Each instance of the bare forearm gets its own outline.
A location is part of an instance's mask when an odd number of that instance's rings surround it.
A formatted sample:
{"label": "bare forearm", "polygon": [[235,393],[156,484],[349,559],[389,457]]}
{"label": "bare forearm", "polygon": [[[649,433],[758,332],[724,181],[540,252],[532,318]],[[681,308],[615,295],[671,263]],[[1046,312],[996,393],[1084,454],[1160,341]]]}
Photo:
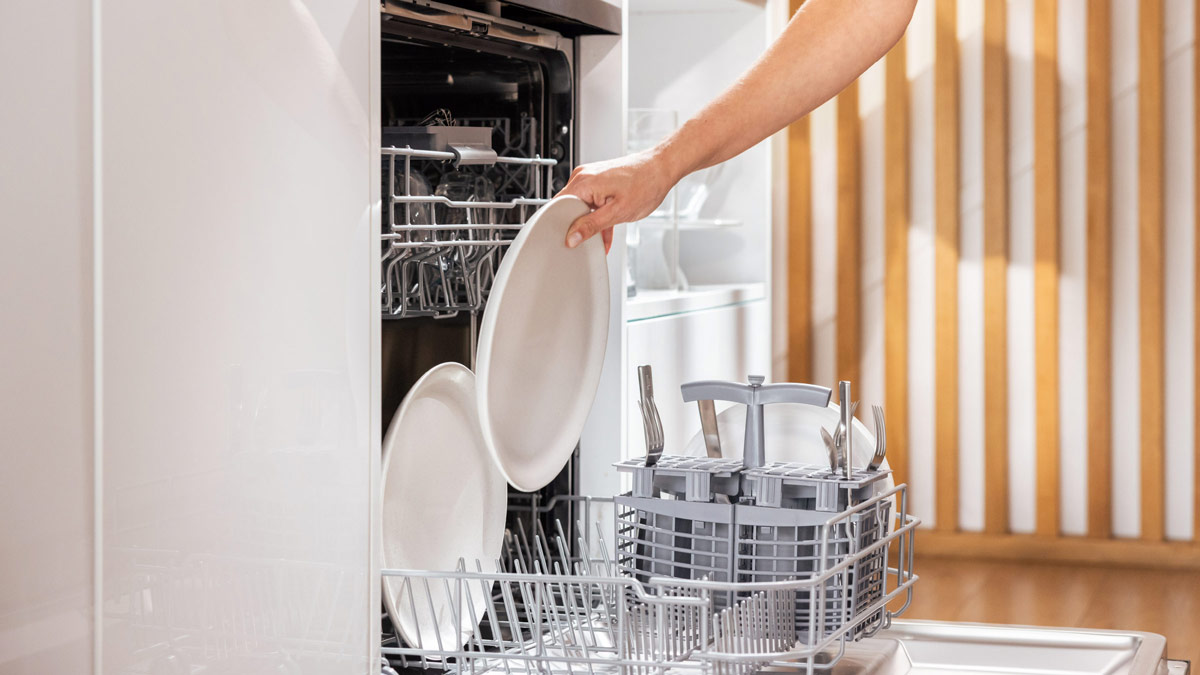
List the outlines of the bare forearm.
{"label": "bare forearm", "polygon": [[845,87],[881,57],[898,41],[911,17],[916,0],[808,0],[789,23],[782,35],[736,83],[716,98],[655,150],[674,182],[692,172],[732,158],[811,111]]}
{"label": "bare forearm", "polygon": [[622,157],[577,167],[562,193],[582,198],[594,211],[576,220],[569,229],[565,243],[572,248],[595,233],[604,233],[606,244],[611,241],[613,225],[645,218],[660,204],[672,186],[689,173],[723,161],[737,155],[807,113],[836,94],[887,52],[899,40],[911,17],[916,0],[808,0],[790,22],[781,36],[735,84],[714,100],[697,115],[655,148]]}

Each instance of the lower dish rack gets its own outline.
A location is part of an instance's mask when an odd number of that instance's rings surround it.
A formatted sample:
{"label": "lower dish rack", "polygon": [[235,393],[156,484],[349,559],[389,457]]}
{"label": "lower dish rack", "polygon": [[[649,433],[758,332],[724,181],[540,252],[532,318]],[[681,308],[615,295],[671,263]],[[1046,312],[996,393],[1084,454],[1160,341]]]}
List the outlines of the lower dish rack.
{"label": "lower dish rack", "polygon": [[[737,505],[705,504],[734,509],[728,532],[677,531],[674,523],[643,524],[637,496],[613,498],[557,497],[541,508],[552,511],[562,500],[578,502],[570,509],[580,517],[574,528],[558,521],[548,534],[539,521],[508,531],[502,558],[491,573],[475,562],[461,561],[456,572],[383,569],[385,583],[398,584],[411,607],[441,607],[440,620],[461,628],[461,645],[444,639],[434,631],[385,641],[382,652],[393,668],[440,669],[456,673],[643,674],[673,671],[742,675],[771,666],[804,667],[810,672],[829,668],[841,658],[847,642],[871,635],[908,607],[917,577],[913,572],[913,533],[919,521],[908,513],[906,486],[901,484],[799,529],[794,541],[770,544],[755,535],[779,535],[767,525],[738,526]],[[731,549],[745,552],[723,577],[712,561]],[[636,563],[637,547],[655,551],[650,567]],[[673,547],[681,555],[662,558]],[[674,500],[653,498],[665,506]]]}

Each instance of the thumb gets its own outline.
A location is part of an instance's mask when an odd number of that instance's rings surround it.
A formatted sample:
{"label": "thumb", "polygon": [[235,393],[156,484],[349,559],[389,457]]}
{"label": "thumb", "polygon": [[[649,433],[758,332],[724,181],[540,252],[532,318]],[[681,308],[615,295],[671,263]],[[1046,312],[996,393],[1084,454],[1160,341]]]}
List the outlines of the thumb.
{"label": "thumb", "polygon": [[610,200],[598,209],[577,219],[569,228],[566,240],[567,248],[574,248],[578,246],[584,241],[594,235],[615,225],[616,221],[613,201]]}

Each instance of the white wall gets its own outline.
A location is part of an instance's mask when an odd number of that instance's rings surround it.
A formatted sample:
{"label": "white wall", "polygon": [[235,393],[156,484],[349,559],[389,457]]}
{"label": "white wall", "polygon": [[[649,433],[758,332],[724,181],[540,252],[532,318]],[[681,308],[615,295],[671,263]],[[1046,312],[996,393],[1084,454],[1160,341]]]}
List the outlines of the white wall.
{"label": "white wall", "polygon": [[1196,459],[1193,418],[1195,413],[1194,351],[1195,263],[1194,257],[1195,217],[1194,90],[1194,4],[1186,0],[1167,0],[1165,16],[1164,114],[1165,153],[1164,188],[1165,210],[1165,343],[1166,357],[1165,459],[1167,504],[1165,530],[1169,539],[1190,539],[1193,532],[1193,510],[1186,508],[1199,486],[1192,484],[1193,464]]}
{"label": "white wall", "polygon": [[1086,33],[1078,28],[1087,24],[1087,3],[1080,1],[1060,3],[1058,36],[1060,165],[1059,204],[1060,234],[1059,377],[1063,395],[1060,399],[1061,514],[1063,533],[1078,535],[1086,534],[1088,486],[1087,475],[1087,390],[1086,386],[1087,320],[1087,45]]}
{"label": "white wall", "polygon": [[[983,359],[984,348],[983,273],[983,85],[983,3],[967,2],[958,6],[958,33],[960,44],[960,141],[961,163],[959,212],[960,226],[958,329],[958,361],[960,382],[981,382],[984,376]],[[982,387],[960,386],[958,393],[960,478],[959,485],[960,524],[965,529],[974,530],[983,528],[986,483],[984,479],[983,422],[985,407]]]}
{"label": "white wall", "polygon": [[932,2],[918,2],[906,39],[908,77],[910,82],[910,171],[909,286],[909,333],[908,338],[910,434],[909,441],[911,501],[913,513],[927,523],[931,522],[935,510],[934,457],[935,408],[934,291],[933,274],[935,231],[933,190],[934,181],[933,158],[934,121],[933,106],[934,6]]}

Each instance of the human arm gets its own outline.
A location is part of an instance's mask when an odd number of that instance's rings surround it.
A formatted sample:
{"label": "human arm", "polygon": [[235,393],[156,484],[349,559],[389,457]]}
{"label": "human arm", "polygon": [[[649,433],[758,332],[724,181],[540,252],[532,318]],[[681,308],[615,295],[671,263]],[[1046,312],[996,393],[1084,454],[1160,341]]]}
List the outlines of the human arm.
{"label": "human arm", "polygon": [[567,245],[573,247],[601,231],[609,245],[613,225],[645,218],[661,203],[671,188],[686,175],[732,158],[805,115],[843,89],[883,55],[900,39],[911,17],[916,0],[808,0],[792,18],[781,35],[737,81],[656,147],[627,156],[577,167],[562,192],[582,198],[595,211],[577,220],[568,231]]}

